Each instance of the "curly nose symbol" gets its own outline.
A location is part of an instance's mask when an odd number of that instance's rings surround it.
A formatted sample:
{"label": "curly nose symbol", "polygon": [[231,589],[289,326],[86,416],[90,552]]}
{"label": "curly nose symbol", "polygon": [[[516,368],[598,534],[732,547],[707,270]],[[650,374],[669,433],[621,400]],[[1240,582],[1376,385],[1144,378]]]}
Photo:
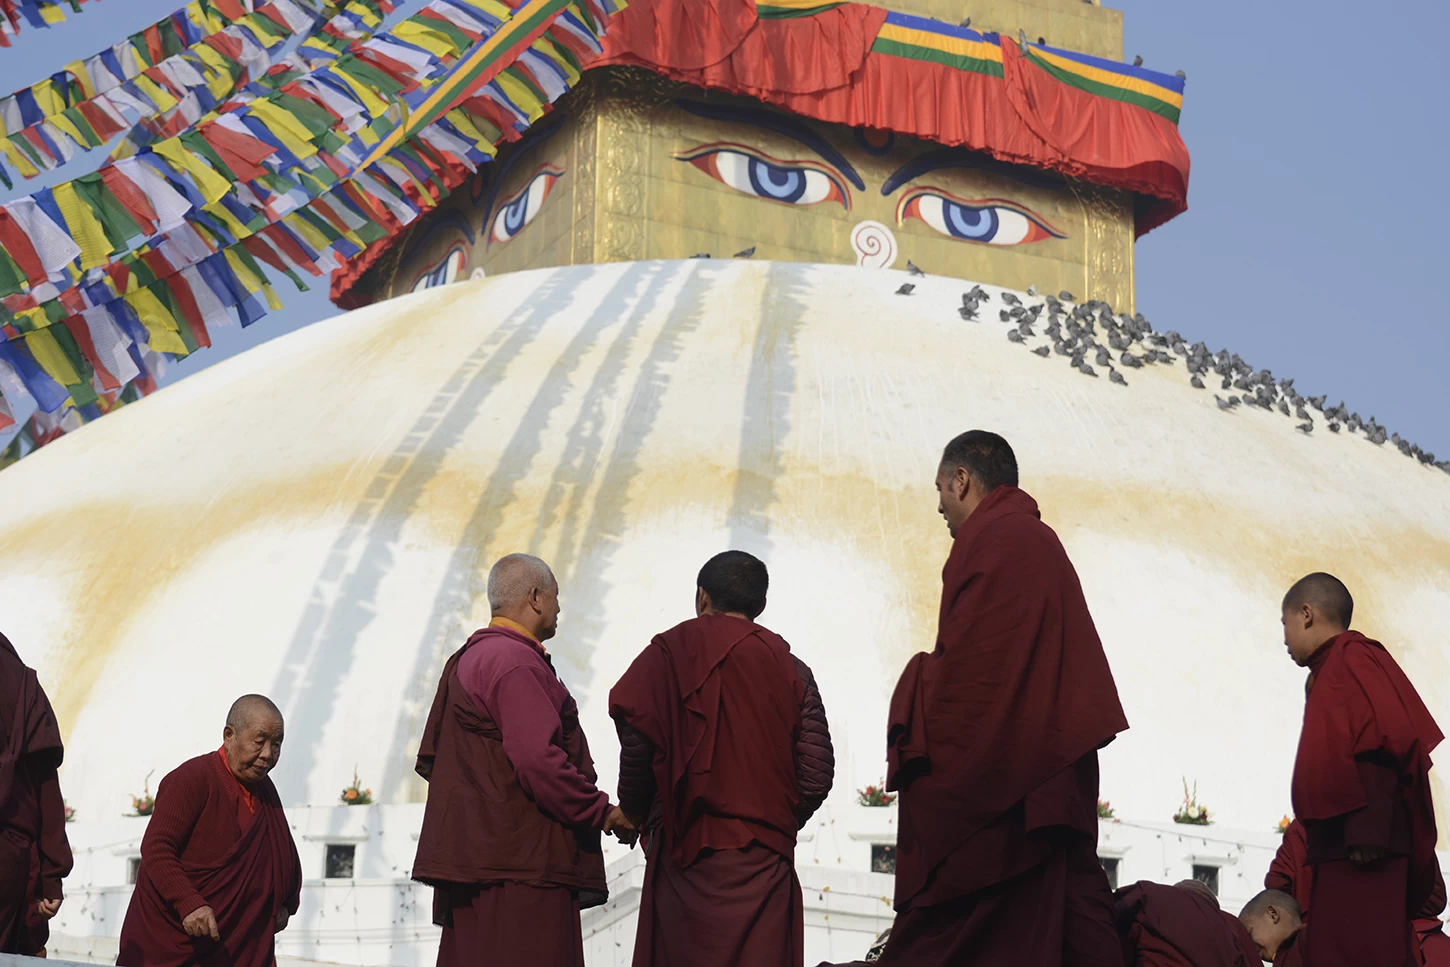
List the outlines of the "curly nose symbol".
{"label": "curly nose symbol", "polygon": [[857,257],[857,265],[875,268],[889,268],[894,262],[897,256],[897,243],[893,233],[887,226],[877,221],[866,220],[858,223],[851,232],[850,240]]}

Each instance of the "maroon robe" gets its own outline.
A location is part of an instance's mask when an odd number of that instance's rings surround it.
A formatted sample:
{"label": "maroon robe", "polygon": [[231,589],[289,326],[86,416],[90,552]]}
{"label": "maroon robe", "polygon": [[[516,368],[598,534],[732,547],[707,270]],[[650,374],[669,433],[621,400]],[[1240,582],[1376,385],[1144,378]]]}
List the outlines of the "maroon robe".
{"label": "maroon robe", "polygon": [[65,809],[56,771],[63,761],[63,745],[55,716],[33,670],[25,666],[9,641],[0,634],[0,953],[37,954],[48,941],[48,923],[35,912],[40,899],[63,899],[62,882],[74,863],[65,830]]}
{"label": "maroon robe", "polygon": [[438,964],[528,964],[532,967],[584,967],[580,910],[607,899],[599,832],[610,807],[608,796],[595,786],[596,776],[575,703],[538,642],[514,627],[496,625],[477,631],[446,663],[421,743],[416,769],[430,784],[412,877],[435,888],[434,919],[443,929]]}
{"label": "maroon robe", "polygon": [[1127,727],[1116,688],[1075,571],[1054,531],[1042,522],[1035,501],[1019,488],[1003,486],[991,492],[960,528],[945,566],[937,647],[910,660],[891,699],[887,787],[901,790],[895,902],[897,919],[880,964],[921,966],[1013,963],[1027,967],[1120,965],[1121,949],[1112,917],[1112,893],[1096,856],[1098,771],[1096,752]]}
{"label": "maroon robe", "polygon": [[1196,890],[1144,881],[1116,890],[1114,913],[1124,945],[1124,959],[1128,967],[1259,967],[1260,961],[1254,944],[1240,920],[1223,912],[1211,898]]}
{"label": "maroon robe", "polygon": [[[197,964],[219,967],[268,967],[275,963],[274,939],[276,917],[283,911],[295,915],[299,904],[302,875],[297,851],[275,787],[268,777],[244,787],[232,774],[220,752],[212,752],[184,762],[162,780],[157,790],[155,808],[143,837],[138,878],[121,931],[118,964],[122,967],[182,967]],[[182,919],[204,905],[212,909],[222,941],[187,936]]]}
{"label": "maroon robe", "polygon": [[620,726],[638,730],[654,748],[654,775],[660,825],[646,841],[647,865],[634,954],[634,967],[735,967],[800,967],[804,957],[803,898],[793,865],[802,798],[796,756],[806,690],[785,641],[755,622],[727,615],[709,615],[687,621],[653,639],[610,692],[610,714]]}
{"label": "maroon robe", "polygon": [[[1429,783],[1430,753],[1444,737],[1407,677],[1382,645],[1350,630],[1325,643],[1309,660],[1311,672],[1292,788],[1296,817],[1305,823],[1308,862],[1315,866],[1310,915],[1303,932],[1304,957],[1318,967],[1405,967],[1417,961],[1408,921],[1422,910],[1432,894],[1438,867],[1434,849],[1437,836]],[[1360,867],[1348,858],[1352,847],[1375,846],[1389,853],[1379,861]]]}

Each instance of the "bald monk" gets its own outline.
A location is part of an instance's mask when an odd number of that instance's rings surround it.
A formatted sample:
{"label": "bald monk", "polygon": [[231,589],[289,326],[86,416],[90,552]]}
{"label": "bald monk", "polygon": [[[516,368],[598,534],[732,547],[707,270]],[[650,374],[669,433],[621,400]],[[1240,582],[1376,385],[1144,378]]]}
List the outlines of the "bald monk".
{"label": "bald monk", "polygon": [[1281,890],[1267,889],[1257,895],[1243,908],[1239,918],[1249,934],[1262,961],[1271,963],[1276,967],[1304,967],[1306,961],[1302,935],[1303,920],[1299,906],[1292,895]]}
{"label": "bald monk", "polygon": [[1145,880],[1117,890],[1114,895],[1114,915],[1123,944],[1124,963],[1130,967],[1259,967],[1260,958],[1253,940],[1239,919],[1222,911],[1213,892],[1198,880],[1186,880],[1169,886]]}
{"label": "bald monk", "polygon": [[1409,923],[1425,906],[1434,889],[1437,862],[1434,851],[1437,835],[1429,782],[1430,754],[1443,735],[1407,677],[1383,645],[1349,629],[1354,601],[1345,585],[1331,574],[1314,573],[1294,583],[1281,602],[1286,647],[1294,662],[1309,669],[1303,726],[1292,781],[1294,811],[1306,830],[1307,861],[1315,870],[1303,940],[1306,959],[1316,967],[1404,967],[1417,963]]}
{"label": "bald monk", "polygon": [[227,714],[221,749],[184,762],[160,781],[154,810],[142,841],[139,875],[120,935],[119,967],[180,967],[197,964],[231,967],[271,967],[275,962],[274,939],[298,908],[302,875],[298,854],[276,790],[268,775],[279,759],[284,736],[283,716],[265,696],[252,694],[238,698]]}
{"label": "bald monk", "polygon": [[1117,967],[1123,963],[1109,883],[1096,855],[1098,750],[1127,728],[1112,676],[1073,566],[1053,530],[1041,521],[1036,502],[1018,486],[1017,462],[1007,440],[976,429],[954,439],[946,446],[936,478],[940,511],[954,540],[945,570],[936,649],[910,660],[892,698],[889,721],[887,789],[901,790],[895,900],[897,915],[881,965],[976,967],[1009,963],[1023,967]]}
{"label": "bald monk", "polygon": [[48,921],[57,914],[63,899],[62,882],[74,863],[65,830],[65,809],[57,774],[64,752],[58,725],[47,697],[33,670],[26,666],[8,640],[0,634],[0,953],[42,955],[48,938]]}
{"label": "bald monk", "polygon": [[610,709],[621,739],[620,804],[647,832],[647,863],[633,959],[634,967],[801,967],[804,956],[804,924],[801,889],[793,866],[797,832],[823,803],[833,783],[834,759],[825,713],[811,670],[791,653],[788,643],[756,621],[767,605],[768,573],[764,563],[744,551],[727,551],[708,560],[697,575],[696,617],[656,636],[610,692]]}
{"label": "bald monk", "polygon": [[556,674],[543,643],[555,636],[560,612],[558,583],[546,562],[526,554],[501,557],[488,574],[487,591],[492,617],[488,626],[475,632],[446,663],[420,746],[416,770],[430,785],[412,878],[434,887],[434,919],[443,929],[438,965],[527,964],[531,967],[583,967],[580,911],[607,900],[600,832],[615,832],[625,838],[633,832],[623,814],[595,784],[597,778],[574,698]]}
{"label": "bald monk", "polygon": [[[1285,831],[1281,845],[1265,878],[1265,888],[1287,892],[1294,896],[1305,919],[1309,917],[1309,906],[1313,883],[1313,868],[1308,862],[1308,845],[1304,825],[1295,819]],[[1440,917],[1446,905],[1446,890],[1442,874],[1437,864],[1433,870],[1434,882],[1431,893],[1411,924],[1419,964],[1435,967],[1450,967],[1450,938],[1445,935]]]}

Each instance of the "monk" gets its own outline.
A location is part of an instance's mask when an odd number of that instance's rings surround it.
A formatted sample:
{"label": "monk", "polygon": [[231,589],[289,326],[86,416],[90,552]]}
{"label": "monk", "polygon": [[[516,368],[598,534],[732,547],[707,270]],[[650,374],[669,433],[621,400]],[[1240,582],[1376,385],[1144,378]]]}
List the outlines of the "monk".
{"label": "monk", "polygon": [[[1307,838],[1303,824],[1296,819],[1285,830],[1282,842],[1265,878],[1265,887],[1290,893],[1294,896],[1304,917],[1308,920],[1310,899],[1313,883],[1313,868],[1309,864]],[[1417,952],[1418,964],[1436,967],[1450,967],[1450,938],[1445,935],[1440,915],[1446,904],[1446,890],[1442,874],[1437,863],[1433,870],[1434,884],[1430,895],[1412,922],[1412,944]]]}
{"label": "monk", "polygon": [[1269,962],[1276,967],[1303,967],[1306,962],[1302,934],[1303,920],[1299,906],[1292,895],[1281,890],[1267,889],[1257,895],[1243,908],[1239,918],[1249,934],[1262,961]]}
{"label": "monk", "polygon": [[1145,881],[1118,889],[1114,895],[1114,914],[1123,944],[1124,961],[1130,967],[1259,967],[1260,959],[1256,946],[1240,920],[1222,911],[1214,894],[1199,880],[1185,880],[1171,886]]}
{"label": "monk", "polygon": [[120,934],[119,966],[124,967],[185,967],[199,964],[232,967],[271,967],[275,962],[274,939],[298,910],[302,876],[298,854],[276,790],[268,775],[278,760],[284,737],[283,716],[265,696],[251,694],[239,698],[228,711],[221,749],[184,762],[165,777],[157,788],[155,808],[142,841],[138,879]]}
{"label": "monk", "polygon": [[544,643],[556,634],[560,612],[558,583],[547,563],[528,554],[509,554],[494,564],[486,581],[491,623],[473,634],[446,662],[420,745],[416,770],[430,784],[412,877],[434,888],[434,921],[443,928],[438,965],[528,964],[532,967],[583,967],[581,911],[607,900],[600,832],[612,832],[627,840],[634,830],[596,783],[597,777],[574,699],[555,672]]}
{"label": "monk", "polygon": [[72,869],[73,861],[65,830],[65,808],[56,771],[63,761],[63,742],[49,701],[33,670],[26,666],[8,640],[0,634],[0,953],[42,955],[49,935],[48,922],[59,911],[63,898],[62,881]]}
{"label": "monk", "polygon": [[812,673],[783,639],[756,621],[767,605],[767,565],[744,551],[726,551],[709,559],[698,573],[694,618],[656,636],[612,689],[608,705],[621,739],[619,799],[627,814],[646,831],[646,870],[633,959],[634,967],[801,967],[804,957],[803,895],[793,866],[797,833],[824,801],[833,783],[834,757],[825,712]]}
{"label": "monk", "polygon": [[993,433],[973,429],[948,443],[936,474],[939,508],[954,542],[945,566],[936,648],[909,661],[892,698],[889,721],[887,788],[901,791],[894,908],[898,914],[880,964],[916,967],[995,965],[1098,967],[1123,964],[1108,880],[1096,855],[1098,751],[1127,727],[1112,675],[1072,564],[1053,530],[1041,521],[1036,502],[1018,486],[1017,460],[1007,441]]}
{"label": "monk", "polygon": [[1304,935],[1305,958],[1316,967],[1403,967],[1417,963],[1409,923],[1425,906],[1434,889],[1436,828],[1429,781],[1430,755],[1443,735],[1407,677],[1383,645],[1350,629],[1354,600],[1342,582],[1328,573],[1314,573],[1294,583],[1281,602],[1286,648],[1295,662],[1308,669],[1305,714],[1291,788],[1296,817],[1304,824],[1308,862],[1314,871]]}

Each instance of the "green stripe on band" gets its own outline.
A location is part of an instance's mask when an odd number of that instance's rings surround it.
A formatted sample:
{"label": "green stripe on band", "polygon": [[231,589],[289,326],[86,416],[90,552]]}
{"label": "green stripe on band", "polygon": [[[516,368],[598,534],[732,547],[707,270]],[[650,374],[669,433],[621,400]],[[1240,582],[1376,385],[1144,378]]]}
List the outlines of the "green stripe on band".
{"label": "green stripe on band", "polygon": [[1060,82],[1092,94],[1139,106],[1165,117],[1176,125],[1181,115],[1180,108],[1148,95],[1092,80],[1062,69],[1034,55],[1029,51],[1025,56],[1026,60],[1045,71]]}
{"label": "green stripe on band", "polygon": [[1000,78],[1004,76],[1001,63],[990,60],[974,58],[878,37],[871,48],[872,52],[909,59],[932,62],[961,70],[983,74]]}

